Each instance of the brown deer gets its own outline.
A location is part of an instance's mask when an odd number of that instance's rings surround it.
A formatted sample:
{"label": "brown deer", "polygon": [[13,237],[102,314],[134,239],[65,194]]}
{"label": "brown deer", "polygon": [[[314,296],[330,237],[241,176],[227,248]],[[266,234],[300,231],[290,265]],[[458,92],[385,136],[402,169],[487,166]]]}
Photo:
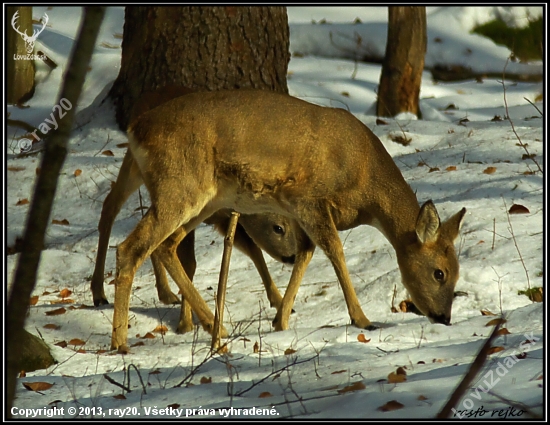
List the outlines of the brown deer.
{"label": "brown deer", "polygon": [[212,333],[213,314],[184,271],[174,249],[182,238],[213,213],[221,209],[232,209],[242,213],[273,213],[288,216],[296,232],[296,258],[290,281],[274,321],[276,331],[287,329],[289,316],[302,278],[316,246],[320,246],[333,265],[342,289],[352,323],[359,328],[372,328],[359,303],[348,272],[338,231],[366,224],[377,227],[394,247],[403,282],[417,308],[433,322],[450,324],[454,289],[459,275],[459,265],[453,242],[458,235],[465,212],[464,208],[442,224],[433,203],[429,200],[420,207],[415,195],[379,139],[360,121],[345,110],[314,105],[290,96],[270,91],[242,90],[191,94],[178,98],[142,115],[128,130],[130,149],[151,196],[151,208],[117,250],[112,348],[126,352],[130,291],[135,271],[155,249],[161,252],[164,264],[205,329]]}
{"label": "brown deer", "polygon": [[[262,254],[261,248],[275,259],[284,263],[293,264],[295,255],[295,241],[292,227],[287,217],[269,213],[260,215],[241,215],[233,241],[236,247],[252,259],[261,277],[271,305],[278,309],[282,301],[282,297],[272,279]],[[104,201],[98,228],[99,232],[99,239],[95,267],[91,284],[93,299],[96,306],[108,303],[104,291],[104,270],[109,238],[114,221],[124,203],[143,183],[143,179],[129,149],[125,155],[116,181]],[[132,122],[145,112],[171,99],[194,92],[184,87],[176,86],[168,86],[143,94],[133,107],[130,120]],[[160,301],[166,304],[175,304],[181,301],[170,289],[162,260],[155,252],[151,256],[156,280],[157,291]],[[194,231],[191,231],[178,246],[177,254],[188,277],[192,280],[196,269],[196,261],[194,251]],[[225,235],[230,217],[230,211],[221,209],[205,220],[205,223],[213,225],[221,233]],[[187,332],[193,328],[191,311],[184,301],[177,332]]]}

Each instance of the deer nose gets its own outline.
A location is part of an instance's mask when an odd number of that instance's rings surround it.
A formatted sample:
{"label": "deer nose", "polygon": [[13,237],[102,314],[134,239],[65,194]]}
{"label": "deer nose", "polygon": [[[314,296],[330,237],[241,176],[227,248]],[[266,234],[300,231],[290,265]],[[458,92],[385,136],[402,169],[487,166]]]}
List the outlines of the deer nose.
{"label": "deer nose", "polygon": [[451,317],[443,314],[439,315],[430,315],[430,317],[429,317],[433,324],[434,323],[438,323],[443,324],[447,326],[450,326],[451,324]]}
{"label": "deer nose", "polygon": [[291,264],[292,266],[295,262],[295,255],[291,255],[293,256],[284,256],[281,258],[282,262],[286,264]]}

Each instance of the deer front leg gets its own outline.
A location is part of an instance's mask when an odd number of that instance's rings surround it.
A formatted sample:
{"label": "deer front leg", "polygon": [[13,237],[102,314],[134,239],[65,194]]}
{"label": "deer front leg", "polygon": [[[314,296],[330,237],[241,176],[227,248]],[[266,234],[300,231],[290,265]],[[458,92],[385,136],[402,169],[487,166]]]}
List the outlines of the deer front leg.
{"label": "deer front leg", "polygon": [[[193,280],[196,269],[196,262],[194,246],[195,244],[195,231],[193,230],[187,234],[183,240],[179,244],[176,252],[180,262],[183,267],[185,272],[191,281]],[[194,327],[191,307],[182,295],[181,300],[181,305],[179,323],[176,332],[182,334],[192,331]]]}
{"label": "deer front leg", "polygon": [[283,299],[268,270],[262,251],[247,233],[241,225],[237,225],[234,240],[235,247],[248,256],[253,262],[257,270],[260,275],[266,291],[267,296],[271,306],[279,310]]}
{"label": "deer front leg", "polygon": [[329,214],[328,217],[316,221],[315,223],[323,223],[323,226],[308,226],[307,230],[312,239],[325,253],[331,262],[336,273],[339,282],[342,289],[350,318],[353,325],[359,328],[372,330],[374,327],[364,313],[357,298],[346,264],[342,244],[335,226]]}
{"label": "deer front leg", "polygon": [[289,283],[284,295],[281,305],[273,322],[275,331],[279,331],[288,329],[289,318],[292,311],[293,305],[304,274],[315,250],[315,246],[306,234],[300,229],[296,227],[296,243],[297,249],[296,258]]}

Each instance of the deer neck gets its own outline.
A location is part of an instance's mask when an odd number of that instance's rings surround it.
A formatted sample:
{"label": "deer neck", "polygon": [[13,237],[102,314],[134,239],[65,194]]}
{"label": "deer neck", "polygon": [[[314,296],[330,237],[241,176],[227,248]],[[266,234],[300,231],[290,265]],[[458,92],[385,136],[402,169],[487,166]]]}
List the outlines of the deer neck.
{"label": "deer neck", "polygon": [[415,234],[416,221],[420,211],[418,202],[414,193],[408,184],[403,179],[403,185],[393,186],[386,191],[382,191],[384,198],[380,199],[376,207],[371,214],[372,216],[372,225],[382,232],[394,248],[399,255],[403,248],[415,240]]}

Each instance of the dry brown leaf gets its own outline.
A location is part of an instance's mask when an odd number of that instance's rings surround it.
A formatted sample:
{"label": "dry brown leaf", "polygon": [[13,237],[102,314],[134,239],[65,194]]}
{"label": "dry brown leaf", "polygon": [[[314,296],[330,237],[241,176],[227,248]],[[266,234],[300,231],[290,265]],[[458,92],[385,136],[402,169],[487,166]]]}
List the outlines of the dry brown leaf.
{"label": "dry brown leaf", "polygon": [[486,168],[483,172],[485,174],[492,174],[496,172],[496,167],[490,167]]}
{"label": "dry brown leaf", "polygon": [[43,326],[43,328],[48,329],[56,330],[60,329],[61,326],[54,324],[47,324]]}
{"label": "dry brown leaf", "polygon": [[388,383],[398,383],[405,382],[407,379],[406,375],[400,374],[394,373],[396,372],[391,372],[388,376]]}
{"label": "dry brown leaf", "polygon": [[386,121],[382,119],[378,118],[377,117],[376,124],[377,125],[388,125],[390,124]]}
{"label": "dry brown leaf", "polygon": [[96,352],[96,354],[102,354],[107,352],[107,350],[103,349],[98,349]]}
{"label": "dry brown leaf", "polygon": [[265,398],[272,397],[272,394],[271,393],[266,391],[267,392],[264,392],[260,393],[259,398]]}
{"label": "dry brown leaf", "polygon": [[62,348],[66,348],[68,345],[66,341],[60,341],[60,342],[53,344],[57,346],[58,346]]}
{"label": "dry brown leaf", "polygon": [[456,171],[457,169],[457,167],[455,166],[450,166],[446,168],[446,171],[450,172],[451,171]]}
{"label": "dry brown leaf", "polygon": [[163,325],[159,325],[151,332],[160,333],[163,335],[165,335],[168,331],[168,330],[167,326]]}
{"label": "dry brown leaf", "polygon": [[543,380],[543,375],[541,375],[537,378],[535,379],[537,380]]}
{"label": "dry brown leaf", "polygon": [[335,371],[330,374],[338,374],[343,373],[347,371],[346,369],[342,369],[344,370]]}
{"label": "dry brown leaf", "polygon": [[112,397],[119,400],[126,400],[126,398],[123,394],[119,394]]}
{"label": "dry brown leaf", "polygon": [[106,150],[102,152],[102,155],[109,156],[114,156],[113,152],[110,150]]}
{"label": "dry brown leaf", "polygon": [[296,350],[292,349],[293,348],[289,348],[285,350],[284,354],[287,355],[293,354],[296,353]]}
{"label": "dry brown leaf", "polygon": [[495,326],[499,324],[503,324],[506,323],[506,319],[500,318],[496,318],[491,320],[485,325],[486,327],[491,326]]}
{"label": "dry brown leaf", "polygon": [[366,336],[364,334],[360,333],[359,335],[358,333],[357,339],[358,341],[363,343],[367,343],[371,341],[371,339],[366,339]]}
{"label": "dry brown leaf", "polygon": [[497,335],[508,335],[512,333],[506,328],[502,328],[498,330]]}
{"label": "dry brown leaf", "polygon": [[16,204],[16,206],[24,205],[29,204],[29,200],[26,198],[24,199],[20,199]]}
{"label": "dry brown leaf", "polygon": [[154,375],[162,373],[159,369],[157,369],[149,373],[150,375]]}
{"label": "dry brown leaf", "polygon": [[385,404],[377,409],[378,410],[385,412],[397,410],[402,408],[405,407],[404,405],[400,403],[395,400],[391,400],[393,401],[390,401]]}
{"label": "dry brown leaf", "polygon": [[9,166],[7,167],[8,171],[14,171],[14,172],[26,170],[25,169],[24,167],[14,166]]}
{"label": "dry brown leaf", "polygon": [[32,382],[28,383],[23,383],[23,385],[27,390],[32,391],[37,391],[35,392],[44,391],[49,389],[55,384],[53,384],[46,382]]}
{"label": "dry brown leaf", "polygon": [[74,176],[77,177],[81,175],[82,174],[82,170],[80,169],[76,169],[74,172]]}
{"label": "dry brown leaf", "polygon": [[72,339],[67,343],[70,345],[85,345],[86,343],[86,342],[80,339],[76,338]]}
{"label": "dry brown leaf", "polygon": [[200,384],[208,384],[212,383],[212,378],[210,377],[206,378],[208,377],[203,376],[200,380]]}
{"label": "dry brown leaf", "polygon": [[514,204],[510,207],[509,212],[509,214],[528,214],[530,213],[529,209],[522,205],[518,204]]}
{"label": "dry brown leaf", "polygon": [[423,395],[419,395],[417,399],[420,401],[423,401],[428,399],[427,397]]}
{"label": "dry brown leaf", "polygon": [[36,296],[32,296],[30,299],[30,300],[29,304],[32,305],[36,305],[39,299],[39,297],[37,294]]}
{"label": "dry brown leaf", "polygon": [[504,350],[506,349],[502,346],[493,346],[495,347],[491,347],[488,351],[488,355],[490,355]]}
{"label": "dry brown leaf", "polygon": [[176,409],[179,409],[180,405],[181,404],[176,403],[174,403],[166,406],[169,408]]}
{"label": "dry brown leaf", "polygon": [[154,339],[155,337],[156,336],[151,333],[152,332],[148,332],[141,338],[146,339]]}
{"label": "dry brown leaf", "polygon": [[85,349],[81,348],[76,351],[78,353],[87,353],[87,351]]}
{"label": "dry brown leaf", "polygon": [[131,347],[143,346],[146,344],[142,341],[139,341],[131,345]]}
{"label": "dry brown leaf", "polygon": [[69,221],[66,219],[61,220],[53,219],[52,220],[52,224],[63,225],[70,225]]}
{"label": "dry brown leaf", "polygon": [[401,375],[405,375],[407,374],[405,368],[403,367],[398,367],[396,371],[396,374]]}
{"label": "dry brown leaf", "polygon": [[497,315],[487,310],[482,310],[480,311],[483,316],[494,316]]}
{"label": "dry brown leaf", "polygon": [[366,388],[364,383],[362,381],[358,381],[346,387],[343,388],[343,389],[336,391],[340,394],[351,392],[359,390],[362,390]]}
{"label": "dry brown leaf", "polygon": [[63,298],[65,299],[57,300],[52,300],[51,299],[50,304],[54,305],[63,304],[73,304],[75,301],[73,299],[69,298]]}
{"label": "dry brown leaf", "polygon": [[116,145],[117,148],[125,148],[129,147],[129,143],[125,142],[127,143],[121,143]]}
{"label": "dry brown leaf", "polygon": [[66,313],[66,309],[62,307],[54,310],[48,311],[45,314],[49,316],[65,314]]}
{"label": "dry brown leaf", "polygon": [[73,292],[66,288],[64,288],[59,292],[58,297],[65,298],[69,297],[72,293]]}

